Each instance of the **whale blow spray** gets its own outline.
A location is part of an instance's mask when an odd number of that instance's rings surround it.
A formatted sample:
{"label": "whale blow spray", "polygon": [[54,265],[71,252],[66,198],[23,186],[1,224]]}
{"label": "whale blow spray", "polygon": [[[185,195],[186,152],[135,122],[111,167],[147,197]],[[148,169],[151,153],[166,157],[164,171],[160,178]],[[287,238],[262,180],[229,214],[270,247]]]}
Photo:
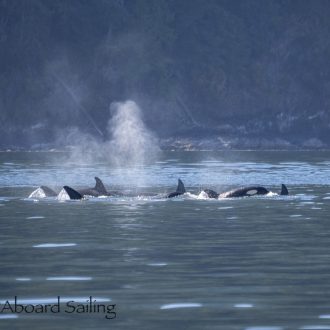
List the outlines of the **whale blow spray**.
{"label": "whale blow spray", "polygon": [[145,165],[157,159],[160,152],[157,138],[145,125],[142,119],[142,113],[137,104],[133,101],[128,100],[124,102],[115,102],[110,105],[110,114],[112,115],[107,125],[108,135],[107,140],[103,141],[99,138],[93,137],[91,134],[83,133],[77,128],[71,128],[65,135],[68,143],[72,145],[72,149],[69,162],[84,164],[99,162],[107,162],[112,165],[124,168]]}
{"label": "whale blow spray", "polygon": [[160,150],[158,144],[157,138],[155,136],[145,125],[142,119],[141,110],[134,101],[127,101],[125,102],[121,102],[111,103],[110,110],[113,115],[108,124],[108,130],[111,135],[111,139],[108,144],[111,150],[111,160],[115,165],[122,166],[127,166],[142,165],[156,159]]}

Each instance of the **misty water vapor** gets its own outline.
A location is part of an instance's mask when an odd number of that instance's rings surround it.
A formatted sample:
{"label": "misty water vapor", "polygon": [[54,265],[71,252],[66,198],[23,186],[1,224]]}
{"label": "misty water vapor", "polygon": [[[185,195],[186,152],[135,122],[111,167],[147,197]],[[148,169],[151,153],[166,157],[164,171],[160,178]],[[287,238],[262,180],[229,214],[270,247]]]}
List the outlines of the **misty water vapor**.
{"label": "misty water vapor", "polygon": [[112,118],[108,124],[108,130],[113,138],[110,142],[110,148],[113,154],[112,157],[112,161],[119,166],[145,164],[155,159],[160,151],[157,140],[153,133],[146,127],[142,119],[141,111],[135,102],[131,101],[112,103],[110,109],[113,114]]}
{"label": "misty water vapor", "polygon": [[129,100],[124,102],[115,102],[110,105],[110,109],[111,117],[107,126],[108,134],[109,138],[104,141],[89,134],[80,132],[77,128],[72,128],[66,135],[66,139],[72,147],[71,157],[70,161],[77,163],[108,162],[113,165],[120,167],[133,167],[147,164],[157,159],[160,152],[157,138],[145,125],[142,119],[142,111],[134,101]]}

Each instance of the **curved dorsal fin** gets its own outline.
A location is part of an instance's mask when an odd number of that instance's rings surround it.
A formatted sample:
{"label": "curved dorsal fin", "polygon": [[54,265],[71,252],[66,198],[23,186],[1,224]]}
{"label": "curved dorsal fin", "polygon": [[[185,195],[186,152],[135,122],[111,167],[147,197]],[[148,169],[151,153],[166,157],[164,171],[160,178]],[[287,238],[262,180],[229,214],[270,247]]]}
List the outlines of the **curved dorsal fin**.
{"label": "curved dorsal fin", "polygon": [[280,195],[289,195],[289,193],[287,187],[283,184],[282,183]]}
{"label": "curved dorsal fin", "polygon": [[178,193],[184,194],[186,191],[185,187],[182,181],[180,180],[182,179],[178,179],[178,185],[176,191]]}
{"label": "curved dorsal fin", "polygon": [[70,199],[75,200],[79,200],[83,198],[83,196],[78,192],[72,188],[68,186],[65,186],[63,187],[67,194],[69,195]]}
{"label": "curved dorsal fin", "polygon": [[94,189],[100,193],[106,195],[107,193],[107,191],[101,179],[97,177],[95,177],[96,184],[95,185]]}

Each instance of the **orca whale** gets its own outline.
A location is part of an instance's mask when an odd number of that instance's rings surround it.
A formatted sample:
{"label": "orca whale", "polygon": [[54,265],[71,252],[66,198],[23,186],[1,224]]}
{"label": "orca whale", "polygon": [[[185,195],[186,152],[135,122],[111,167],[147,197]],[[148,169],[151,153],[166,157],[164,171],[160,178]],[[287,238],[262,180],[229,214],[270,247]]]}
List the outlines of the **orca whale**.
{"label": "orca whale", "polygon": [[57,193],[53,190],[50,188],[46,186],[40,186],[30,194],[28,198],[39,198],[52,197],[56,197],[57,195]]}
{"label": "orca whale", "polygon": [[171,193],[166,196],[166,198],[171,198],[176,197],[180,195],[183,195],[186,191],[185,187],[182,181],[180,180],[182,179],[178,179],[178,183],[176,191]]}
{"label": "orca whale", "polygon": [[78,200],[82,199],[86,196],[98,197],[101,196],[120,196],[124,195],[120,192],[116,191],[107,191],[102,181],[97,177],[95,177],[96,183],[94,188],[78,189],[76,190],[71,187],[67,186],[63,186],[63,188],[71,200]]}
{"label": "orca whale", "polygon": [[77,191],[72,188],[68,186],[64,186],[63,188],[68,195],[71,201],[72,200],[80,200],[84,198],[84,196]]}
{"label": "orca whale", "polygon": [[[76,191],[83,196],[86,195],[97,197],[98,196],[105,195],[107,196],[115,194],[121,194],[118,192],[108,192],[105,187],[101,179],[97,177],[95,177],[95,179],[96,183],[94,187],[90,188],[78,189],[74,191]],[[41,186],[38,188],[30,194],[29,198],[35,198],[54,197],[59,196],[60,192],[59,194],[50,188],[46,186]]]}
{"label": "orca whale", "polygon": [[[108,195],[108,193],[103,183],[100,178],[96,177],[95,178],[96,183],[95,186],[92,188],[78,189],[76,190],[79,194],[83,196],[86,195],[96,197],[103,195]],[[72,187],[71,189],[73,190]]]}
{"label": "orca whale", "polygon": [[[71,200],[80,200],[84,198],[86,196],[91,196],[95,197],[102,196],[122,196],[122,193],[115,191],[107,192],[103,185],[103,188],[105,189],[101,189],[99,185],[98,187],[98,191],[95,186],[95,188],[80,190],[76,190],[71,187],[67,186],[63,186],[63,188]],[[166,198],[172,198],[183,194],[187,191],[186,190],[183,183],[180,178],[179,180],[178,178],[178,183],[176,191],[171,193],[166,196]],[[100,182],[96,181],[98,182],[96,183],[100,185]],[[102,191],[102,193],[99,192]]]}
{"label": "orca whale", "polygon": [[[258,195],[265,195],[269,193],[270,191],[265,188],[261,186],[247,186],[249,187],[244,187],[236,189],[226,192],[222,193],[218,193],[213,190],[209,189],[202,190],[207,194],[208,198],[225,198],[244,197],[248,197]],[[288,195],[289,193],[287,188],[283,183],[281,186],[281,190],[280,195]]]}

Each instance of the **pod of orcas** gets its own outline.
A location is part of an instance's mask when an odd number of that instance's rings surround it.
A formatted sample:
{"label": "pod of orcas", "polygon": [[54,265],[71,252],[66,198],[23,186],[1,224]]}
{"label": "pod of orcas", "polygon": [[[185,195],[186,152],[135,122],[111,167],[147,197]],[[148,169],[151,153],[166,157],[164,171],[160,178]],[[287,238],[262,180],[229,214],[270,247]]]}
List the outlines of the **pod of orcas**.
{"label": "pod of orcas", "polygon": [[[97,177],[94,178],[96,182],[94,187],[82,189],[75,189],[71,187],[67,186],[63,186],[64,191],[68,195],[70,200],[81,200],[86,198],[90,196],[92,197],[107,196],[123,196],[123,193],[116,191],[108,191],[105,187],[101,179]],[[259,195],[266,195],[271,192],[271,191],[262,186],[250,186],[246,187],[243,187],[225,192],[221,193],[217,193],[216,191],[209,189],[203,189],[202,191],[208,198],[217,199],[227,198],[248,197]],[[41,186],[30,194],[29,198],[55,197],[60,195],[61,191],[59,194],[50,188],[46,186]],[[179,196],[185,194],[186,190],[184,185],[181,179],[178,179],[178,183],[176,191],[170,193],[165,196],[167,198],[171,198]],[[281,188],[279,195],[288,195],[289,193],[287,187],[282,183]]]}

